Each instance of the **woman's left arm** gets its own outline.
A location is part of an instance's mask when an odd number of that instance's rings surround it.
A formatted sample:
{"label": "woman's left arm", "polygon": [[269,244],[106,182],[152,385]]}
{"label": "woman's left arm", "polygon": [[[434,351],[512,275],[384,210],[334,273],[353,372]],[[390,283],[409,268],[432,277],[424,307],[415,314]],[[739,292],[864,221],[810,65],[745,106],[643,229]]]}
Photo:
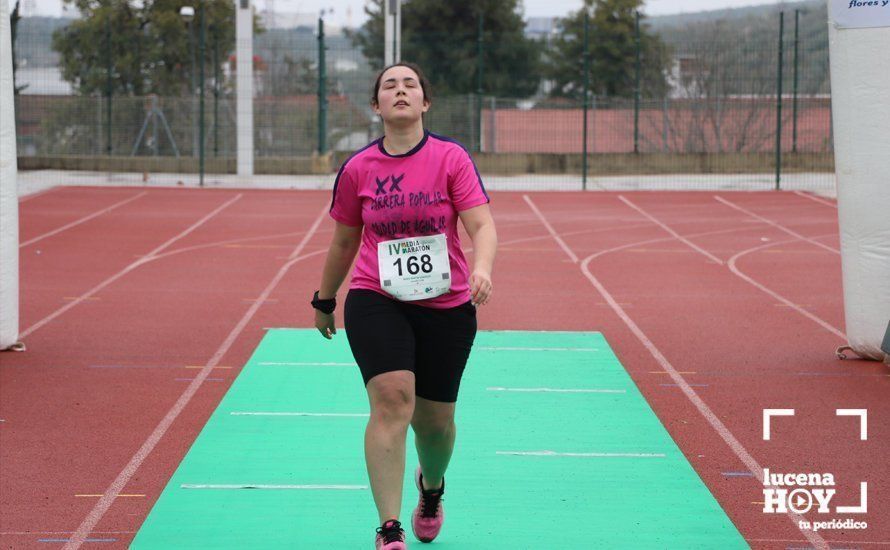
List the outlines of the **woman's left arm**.
{"label": "woman's left arm", "polygon": [[484,305],[490,300],[492,293],[491,275],[497,247],[497,236],[494,222],[488,204],[484,204],[459,212],[459,216],[468,234],[473,241],[474,251],[474,265],[469,283],[474,305]]}

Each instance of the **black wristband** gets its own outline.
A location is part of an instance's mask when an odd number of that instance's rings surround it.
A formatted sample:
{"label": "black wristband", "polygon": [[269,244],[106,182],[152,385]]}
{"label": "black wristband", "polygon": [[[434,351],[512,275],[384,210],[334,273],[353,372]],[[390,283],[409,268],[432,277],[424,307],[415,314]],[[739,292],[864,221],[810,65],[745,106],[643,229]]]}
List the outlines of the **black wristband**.
{"label": "black wristband", "polygon": [[336,307],[336,298],[327,299],[325,300],[319,299],[319,291],[315,291],[313,298],[311,302],[312,307],[326,314],[332,314]]}

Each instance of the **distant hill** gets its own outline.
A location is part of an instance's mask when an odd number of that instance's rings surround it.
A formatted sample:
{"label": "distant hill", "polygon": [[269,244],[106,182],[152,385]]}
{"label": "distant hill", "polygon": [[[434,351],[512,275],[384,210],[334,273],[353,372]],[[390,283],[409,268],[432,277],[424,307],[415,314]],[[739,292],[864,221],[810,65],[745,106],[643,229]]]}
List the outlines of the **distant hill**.
{"label": "distant hill", "polygon": [[818,0],[806,0],[795,2],[783,2],[772,4],[713,10],[648,17],[647,20],[654,30],[673,27],[682,27],[695,24],[708,23],[720,20],[726,21],[755,20],[773,16],[781,11],[792,14],[795,9],[811,11],[818,10],[826,14],[825,2]]}
{"label": "distant hill", "polygon": [[799,89],[801,94],[825,94],[830,92],[828,45],[828,16],[825,2],[810,0],[769,5],[647,18],[646,22],[652,31],[659,35],[672,49],[675,55],[692,57],[721,55],[721,62],[732,66],[732,81],[727,82],[724,91],[728,93],[756,93],[775,88],[775,66],[778,55],[779,13],[785,12],[784,37],[785,59],[785,90],[790,92],[793,77],[794,19],[795,9],[800,11],[799,46]]}

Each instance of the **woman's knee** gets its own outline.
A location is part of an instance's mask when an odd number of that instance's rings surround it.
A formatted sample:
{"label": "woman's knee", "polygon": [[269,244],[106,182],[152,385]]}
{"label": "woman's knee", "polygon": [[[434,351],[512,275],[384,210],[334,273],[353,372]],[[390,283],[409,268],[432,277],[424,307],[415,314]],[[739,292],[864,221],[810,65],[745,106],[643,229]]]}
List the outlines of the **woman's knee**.
{"label": "woman's knee", "polygon": [[371,408],[371,418],[390,423],[408,424],[412,417],[415,404],[413,381],[413,373],[406,371],[410,378],[399,373],[388,373],[374,377],[369,382],[367,386]]}
{"label": "woman's knee", "polygon": [[454,421],[454,408],[453,404],[434,404],[428,401],[419,401],[415,406],[414,413],[411,424],[416,435],[427,438],[434,437],[443,437],[447,436],[456,429]]}

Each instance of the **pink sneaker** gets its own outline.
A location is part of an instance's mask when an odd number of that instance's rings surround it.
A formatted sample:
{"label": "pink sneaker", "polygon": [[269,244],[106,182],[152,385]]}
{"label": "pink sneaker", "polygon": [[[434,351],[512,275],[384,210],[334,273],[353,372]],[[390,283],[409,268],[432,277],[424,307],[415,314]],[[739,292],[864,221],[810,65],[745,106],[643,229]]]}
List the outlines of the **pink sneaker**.
{"label": "pink sneaker", "polygon": [[423,489],[421,469],[417,467],[415,474],[415,482],[420,494],[419,501],[412,515],[412,529],[418,540],[425,543],[433,541],[440,531],[444,521],[444,507],[442,503],[445,485],[444,478],[440,489],[432,490]]}
{"label": "pink sneaker", "polygon": [[407,548],[405,541],[405,534],[399,521],[395,520],[388,520],[382,526],[377,528],[376,532],[375,547],[376,550],[406,550]]}

